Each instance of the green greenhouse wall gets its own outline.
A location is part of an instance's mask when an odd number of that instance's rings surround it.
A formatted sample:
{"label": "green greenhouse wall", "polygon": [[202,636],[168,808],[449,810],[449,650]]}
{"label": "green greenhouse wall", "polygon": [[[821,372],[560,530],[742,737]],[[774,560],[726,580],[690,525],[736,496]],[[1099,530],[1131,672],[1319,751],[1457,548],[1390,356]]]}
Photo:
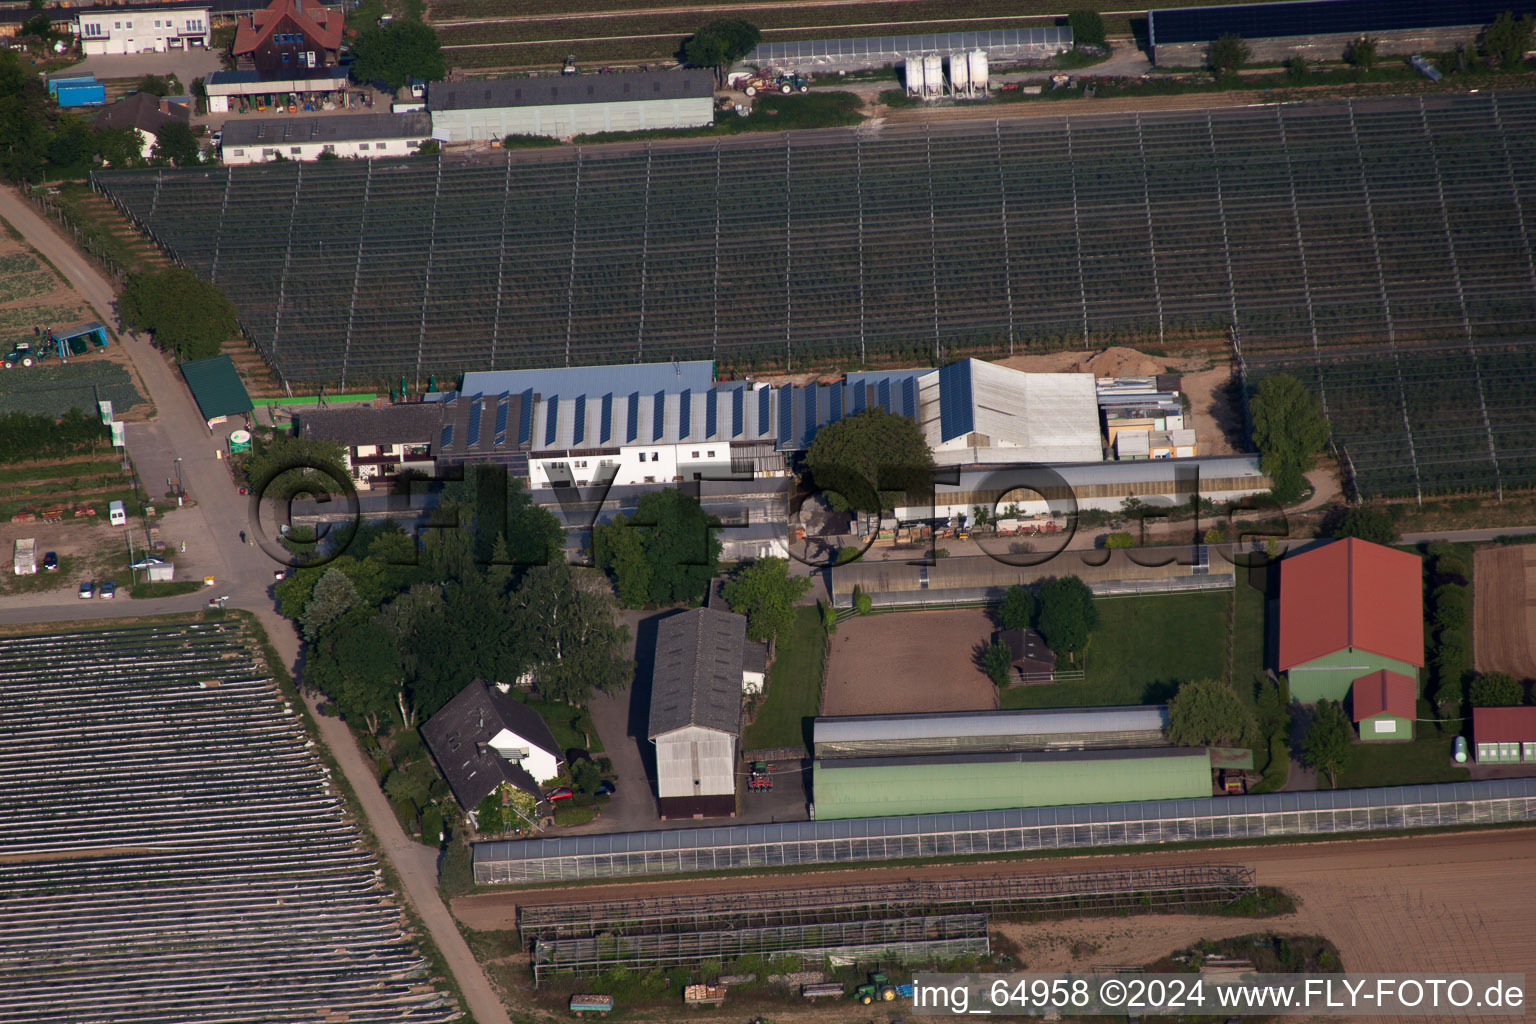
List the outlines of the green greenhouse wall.
{"label": "green greenhouse wall", "polygon": [[1413,721],[1388,714],[1381,714],[1363,720],[1358,723],[1359,736],[1362,742],[1409,740],[1413,738]]}
{"label": "green greenhouse wall", "polygon": [[817,820],[1024,807],[1204,797],[1212,795],[1209,759],[1204,750],[1169,756],[1130,759],[1002,761],[985,763],[933,764],[925,758],[921,764],[847,767],[826,767],[838,762],[816,762],[813,768],[813,800]]}
{"label": "green greenhouse wall", "polygon": [[1297,702],[1311,703],[1321,699],[1341,701],[1348,695],[1354,679],[1384,669],[1418,679],[1418,668],[1404,662],[1356,649],[1345,649],[1304,663],[1288,670],[1291,698]]}

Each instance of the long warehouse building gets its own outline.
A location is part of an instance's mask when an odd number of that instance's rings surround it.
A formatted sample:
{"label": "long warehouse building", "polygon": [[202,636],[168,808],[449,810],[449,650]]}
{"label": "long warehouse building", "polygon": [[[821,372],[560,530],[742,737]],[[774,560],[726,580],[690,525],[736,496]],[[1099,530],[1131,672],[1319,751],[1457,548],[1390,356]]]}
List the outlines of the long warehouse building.
{"label": "long warehouse building", "polygon": [[1077,750],[1165,746],[1169,719],[1166,705],[1030,710],[1013,710],[820,717],[813,722],[813,752],[816,759],[925,755],[977,752]]}

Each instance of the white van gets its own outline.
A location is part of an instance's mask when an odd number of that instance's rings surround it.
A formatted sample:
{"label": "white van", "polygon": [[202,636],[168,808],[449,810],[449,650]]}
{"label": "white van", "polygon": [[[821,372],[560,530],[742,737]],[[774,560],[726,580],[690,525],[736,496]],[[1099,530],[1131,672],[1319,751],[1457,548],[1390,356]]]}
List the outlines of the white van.
{"label": "white van", "polygon": [[115,500],[109,503],[109,521],[112,526],[126,526],[126,514],[124,502]]}

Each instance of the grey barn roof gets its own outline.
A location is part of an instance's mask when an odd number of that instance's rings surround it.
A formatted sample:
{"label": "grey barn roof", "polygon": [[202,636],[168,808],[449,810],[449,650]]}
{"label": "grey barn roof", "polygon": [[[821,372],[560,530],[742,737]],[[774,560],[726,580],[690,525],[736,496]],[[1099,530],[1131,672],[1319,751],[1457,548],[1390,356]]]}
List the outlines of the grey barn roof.
{"label": "grey barn roof", "polygon": [[941,737],[976,737],[1026,735],[1060,735],[1065,740],[1082,733],[1139,732],[1167,729],[1168,710],[1162,705],[1066,709],[874,715],[817,718],[812,726],[814,743],[874,740],[908,740]]}
{"label": "grey barn roof", "polygon": [[428,109],[434,111],[700,98],[713,97],[713,74],[706,70],[681,70],[666,72],[646,72],[531,78],[498,79],[432,83],[428,92]]}
{"label": "grey barn roof", "polygon": [[333,441],[345,445],[433,443],[441,424],[442,408],[436,403],[408,403],[398,405],[316,410],[298,413],[298,420],[301,436],[312,439]]}
{"label": "grey barn roof", "polygon": [[941,754],[928,754],[835,758],[817,758],[815,768],[827,770],[873,767],[916,767],[964,764],[1093,762],[1174,758],[1209,756],[1205,747],[1155,747],[1094,750],[949,752]]}
{"label": "grey barn roof", "polygon": [[650,739],[692,725],[735,735],[739,734],[746,617],[701,607],[666,618],[659,623],[653,674],[649,729]]}
{"label": "grey barn roof", "polygon": [[431,116],[423,112],[362,114],[321,118],[295,118],[243,120],[231,119],[225,123],[221,143],[223,147],[286,144],[323,143],[392,139],[431,138]]}
{"label": "grey barn roof", "polygon": [[526,770],[505,760],[486,743],[504,728],[561,759],[563,753],[543,719],[536,711],[478,679],[469,684],[423,725],[422,735],[461,806],[470,811],[503,782],[509,782],[538,797],[539,786]]}

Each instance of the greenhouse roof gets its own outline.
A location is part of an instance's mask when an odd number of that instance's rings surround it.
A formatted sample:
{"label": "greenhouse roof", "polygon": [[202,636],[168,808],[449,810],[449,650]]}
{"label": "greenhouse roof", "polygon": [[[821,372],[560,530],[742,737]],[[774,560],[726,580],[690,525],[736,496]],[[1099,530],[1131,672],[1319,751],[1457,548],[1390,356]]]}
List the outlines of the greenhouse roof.
{"label": "greenhouse roof", "polygon": [[1311,791],[1123,803],[1091,804],[948,813],[661,830],[473,844],[475,863],[674,850],[691,850],[824,840],[893,837],[991,830],[1234,815],[1272,814],[1536,797],[1536,777],[1410,786]]}
{"label": "greenhouse roof", "polygon": [[1083,733],[1136,732],[1167,729],[1168,715],[1165,705],[1090,708],[875,715],[816,718],[813,725],[813,743],[818,744],[832,742],[924,739],[938,737],[973,737],[1058,734],[1067,737]]}
{"label": "greenhouse roof", "polygon": [[204,418],[210,420],[252,411],[253,404],[229,355],[222,354],[208,359],[181,363],[180,368]]}
{"label": "greenhouse roof", "polygon": [[1205,748],[1173,747],[1151,747],[1130,749],[1028,751],[983,751],[861,757],[818,758],[813,765],[818,770],[836,770],[840,769],[942,767],[988,764],[1019,763],[1049,764],[1067,762],[1108,762],[1176,758],[1209,758]]}
{"label": "greenhouse roof", "polygon": [[585,394],[593,395],[656,391],[708,390],[713,384],[714,364],[707,360],[564,367],[536,369],[470,372],[465,374],[459,393],[466,395],[532,391],[541,396]]}

